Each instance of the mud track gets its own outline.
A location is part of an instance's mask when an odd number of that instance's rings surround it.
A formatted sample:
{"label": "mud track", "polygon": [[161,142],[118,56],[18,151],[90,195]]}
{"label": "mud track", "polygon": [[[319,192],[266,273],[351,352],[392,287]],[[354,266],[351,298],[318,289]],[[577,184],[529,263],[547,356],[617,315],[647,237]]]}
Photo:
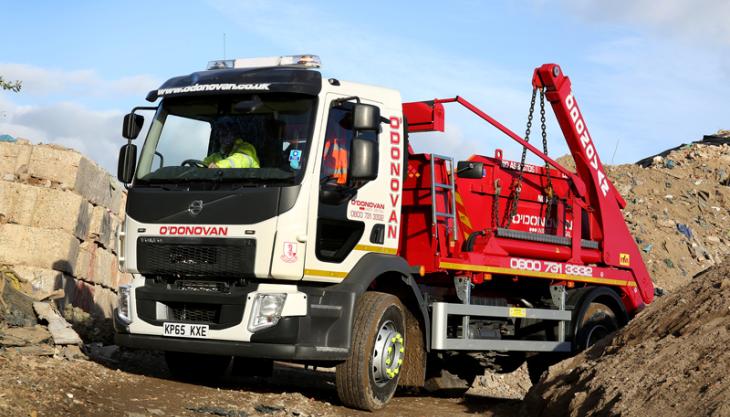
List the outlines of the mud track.
{"label": "mud track", "polygon": [[330,370],[319,371],[277,363],[272,377],[227,377],[214,384],[191,384],[172,379],[167,372],[162,355],[151,353],[124,353],[119,360],[104,360],[72,359],[22,355],[8,351],[0,353],[0,416],[118,416],[131,417],[154,416],[185,416],[196,417],[219,416],[436,416],[507,416],[519,405],[519,401],[492,398],[481,395],[468,395],[462,398],[441,398],[419,394],[400,393],[384,410],[372,413],[349,409],[339,404],[334,385],[334,373]]}

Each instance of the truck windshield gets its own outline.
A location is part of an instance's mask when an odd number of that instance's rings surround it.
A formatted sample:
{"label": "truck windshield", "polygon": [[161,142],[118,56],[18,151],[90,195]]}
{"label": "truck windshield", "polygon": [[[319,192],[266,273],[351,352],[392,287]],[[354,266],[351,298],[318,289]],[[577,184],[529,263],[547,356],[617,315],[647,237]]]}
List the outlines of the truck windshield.
{"label": "truck windshield", "polygon": [[162,183],[204,183],[208,182],[234,184],[246,186],[269,185],[290,185],[300,182],[304,173],[312,130],[316,97],[301,94],[279,93],[252,95],[208,96],[169,98],[162,103],[152,123],[140,156],[135,183],[140,185]]}

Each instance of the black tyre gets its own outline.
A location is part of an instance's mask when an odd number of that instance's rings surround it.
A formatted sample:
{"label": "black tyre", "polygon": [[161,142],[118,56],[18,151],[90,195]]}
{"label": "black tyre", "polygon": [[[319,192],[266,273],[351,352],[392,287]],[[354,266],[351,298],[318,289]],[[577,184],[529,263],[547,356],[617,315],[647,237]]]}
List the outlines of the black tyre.
{"label": "black tyre", "polygon": [[591,302],[577,321],[577,329],[574,341],[574,349],[576,353],[586,349],[604,337],[615,331],[620,327],[614,311],[608,306],[599,302]]}
{"label": "black tyre", "polygon": [[405,338],[405,308],[396,296],[377,292],[365,292],[358,300],[353,323],[352,343],[348,359],[336,367],[336,385],[339,398],[346,406],[370,411],[382,408],[392,397],[396,390],[404,357],[407,340]]}
{"label": "black tyre", "polygon": [[213,381],[222,377],[229,367],[231,360],[231,356],[221,356],[179,352],[165,351],[165,357],[167,366],[172,376],[178,379],[188,381]]}

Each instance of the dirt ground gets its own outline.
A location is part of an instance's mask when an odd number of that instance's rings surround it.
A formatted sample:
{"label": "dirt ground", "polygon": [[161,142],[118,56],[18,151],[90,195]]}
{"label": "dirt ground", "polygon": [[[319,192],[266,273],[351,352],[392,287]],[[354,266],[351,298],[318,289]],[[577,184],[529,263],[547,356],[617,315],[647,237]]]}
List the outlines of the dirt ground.
{"label": "dirt ground", "polygon": [[155,416],[183,416],[196,417],[219,416],[408,416],[509,416],[519,404],[518,400],[499,399],[483,395],[468,395],[463,398],[450,399],[414,394],[402,394],[393,399],[386,409],[373,413],[352,410],[339,405],[334,385],[334,374],[330,371],[315,371],[277,363],[272,377],[229,377],[213,385],[191,384],[174,380],[167,374],[161,354],[132,352],[119,355],[113,360],[97,358],[93,360],[64,358],[60,355],[49,357],[19,354],[9,349],[0,354],[0,416],[112,416],[132,417]]}
{"label": "dirt ground", "polygon": [[525,415],[542,416],[661,416],[730,417],[730,339],[730,257],[725,262],[693,278],[689,284],[658,300],[635,318],[613,338],[605,339],[580,355],[553,366],[537,386],[533,387],[526,399]]}

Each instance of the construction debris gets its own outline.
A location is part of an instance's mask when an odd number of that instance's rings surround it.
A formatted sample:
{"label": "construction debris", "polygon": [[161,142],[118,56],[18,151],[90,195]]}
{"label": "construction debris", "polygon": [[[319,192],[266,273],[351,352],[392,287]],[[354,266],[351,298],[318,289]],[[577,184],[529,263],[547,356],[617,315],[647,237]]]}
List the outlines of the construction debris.
{"label": "construction debris", "polygon": [[664,151],[656,155],[650,156],[636,162],[636,164],[645,167],[647,167],[655,164],[657,160],[661,162],[664,158],[668,158],[667,161],[672,161],[671,157],[668,157],[671,152],[689,147],[695,144],[708,145],[730,145],[730,131],[721,129],[717,131],[717,133],[709,135],[704,135],[702,140],[692,142],[688,144],[682,144]]}
{"label": "construction debris", "polygon": [[4,329],[0,335],[0,346],[5,347],[18,347],[23,346],[43,344],[47,342],[51,339],[51,333],[43,326],[39,325],[35,325],[31,327],[13,327]]}
{"label": "construction debris", "polygon": [[[695,143],[672,151],[665,155],[663,162],[655,162],[645,168],[637,165],[621,165],[608,168],[608,174],[627,201],[624,216],[634,237],[641,247],[652,244],[653,250],[643,250],[644,260],[656,285],[670,292],[690,281],[693,275],[719,262],[730,253],[730,230],[727,226],[730,221],[730,188],[724,181],[730,171],[730,143],[705,144]],[[667,160],[673,161],[672,168],[668,168]],[[664,197],[672,194],[671,200]]]}
{"label": "construction debris", "polygon": [[[608,175],[628,204],[622,213],[637,243],[642,250],[642,255],[655,285],[670,292],[690,281],[693,275],[717,263],[730,253],[730,134],[720,130],[716,136],[723,138],[710,144],[705,141],[682,146],[639,162],[645,165],[629,164],[606,167]],[[557,160],[574,170],[574,163],[568,155]]]}
{"label": "construction debris", "polygon": [[69,323],[55,311],[51,304],[40,302],[34,302],[33,307],[40,319],[45,320],[48,324],[48,329],[52,335],[54,344],[59,345],[80,345],[82,342],[78,334],[74,331]]}

